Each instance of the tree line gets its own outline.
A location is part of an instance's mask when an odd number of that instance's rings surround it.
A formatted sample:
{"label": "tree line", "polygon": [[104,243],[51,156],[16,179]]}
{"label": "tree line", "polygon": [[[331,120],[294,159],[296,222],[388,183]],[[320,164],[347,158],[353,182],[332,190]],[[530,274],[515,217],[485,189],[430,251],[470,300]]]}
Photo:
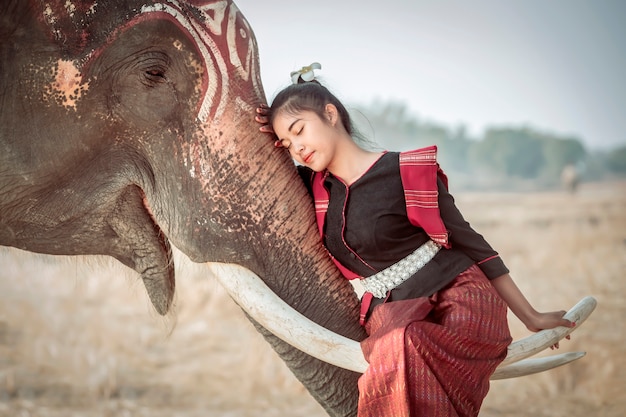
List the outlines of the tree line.
{"label": "tree line", "polygon": [[480,138],[469,137],[464,126],[451,127],[428,121],[422,121],[415,115],[410,113],[405,105],[399,102],[374,102],[368,106],[358,105],[350,106],[357,130],[364,138],[366,146],[402,151],[437,144],[439,163],[449,175],[453,175],[459,188],[492,189],[524,188],[535,189],[560,187],[565,170],[575,174],[580,181],[595,181],[626,176],[626,144],[609,151],[586,150],[580,138],[541,131],[528,126],[515,127],[509,126],[488,128]]}

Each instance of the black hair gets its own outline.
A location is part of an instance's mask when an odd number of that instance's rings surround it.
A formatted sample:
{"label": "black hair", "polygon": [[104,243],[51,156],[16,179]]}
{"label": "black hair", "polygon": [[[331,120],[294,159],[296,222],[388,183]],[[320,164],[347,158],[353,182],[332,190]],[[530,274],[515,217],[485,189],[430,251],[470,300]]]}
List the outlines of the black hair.
{"label": "black hair", "polygon": [[326,120],[325,115],[325,108],[327,104],[331,104],[336,107],[341,121],[348,134],[352,135],[355,130],[350,116],[344,105],[325,87],[316,80],[308,81],[303,81],[300,77],[297,84],[293,84],[280,91],[274,99],[270,108],[269,117],[269,123],[272,125],[278,112],[283,111],[292,114],[303,111],[311,111],[318,115],[322,120]]}

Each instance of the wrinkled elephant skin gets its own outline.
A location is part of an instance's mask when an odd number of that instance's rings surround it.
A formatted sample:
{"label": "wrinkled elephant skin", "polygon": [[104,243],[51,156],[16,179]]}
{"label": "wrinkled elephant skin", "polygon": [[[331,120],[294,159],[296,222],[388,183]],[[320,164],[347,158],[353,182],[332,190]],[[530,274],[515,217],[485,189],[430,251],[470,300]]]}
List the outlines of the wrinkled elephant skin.
{"label": "wrinkled elephant skin", "polygon": [[[311,319],[336,332],[355,339],[364,337],[356,318],[358,301],[348,283],[341,279],[319,244],[310,200],[286,152],[274,148],[253,121],[254,108],[265,99],[260,79],[256,40],[244,16],[231,1],[127,1],[4,0],[0,7],[0,244],[35,252],[63,255],[110,255],[140,273],[156,310],[164,315],[171,306],[175,280],[170,242],[196,262],[235,262],[255,272],[285,301]],[[292,370],[331,415],[355,415],[357,374],[319,362],[284,344],[263,329],[259,329]]]}

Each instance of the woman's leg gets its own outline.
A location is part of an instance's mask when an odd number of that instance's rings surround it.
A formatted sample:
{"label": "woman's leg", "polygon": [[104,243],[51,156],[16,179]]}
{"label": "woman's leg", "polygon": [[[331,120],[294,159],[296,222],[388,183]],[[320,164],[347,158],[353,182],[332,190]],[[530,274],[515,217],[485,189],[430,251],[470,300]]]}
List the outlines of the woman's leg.
{"label": "woman's leg", "polygon": [[408,307],[415,304],[417,300],[407,300],[390,303],[376,307],[367,325],[371,336],[361,345],[371,365],[359,381],[360,398],[359,416],[422,416],[476,416],[489,387],[489,377],[506,355],[506,349],[511,340],[506,319],[506,306],[478,267],[471,267],[457,277],[452,284],[431,297],[433,308],[425,319]]}

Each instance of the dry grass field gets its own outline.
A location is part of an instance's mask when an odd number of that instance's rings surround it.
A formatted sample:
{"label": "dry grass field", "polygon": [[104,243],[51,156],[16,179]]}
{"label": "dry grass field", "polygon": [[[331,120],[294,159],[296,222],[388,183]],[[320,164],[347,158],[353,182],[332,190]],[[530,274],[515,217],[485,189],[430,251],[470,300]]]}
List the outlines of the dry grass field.
{"label": "dry grass field", "polygon": [[[193,265],[178,255],[177,301],[174,315],[163,318],[153,312],[141,283],[130,271],[108,259],[75,259],[44,256],[0,248],[0,417],[126,417],[137,416],[170,417],[325,416],[323,412],[228,298],[202,265]],[[587,356],[573,364],[548,372],[511,380],[493,382],[480,417],[501,416],[595,416],[620,417],[626,415],[626,278],[626,182],[583,185],[576,195],[559,192],[514,194],[457,193],[457,203],[469,221],[500,251],[519,286],[538,309],[567,309],[585,295],[594,295],[600,304],[592,316],[568,341],[561,342],[561,351],[587,350]],[[509,322],[516,339],[529,334],[512,315]]]}

